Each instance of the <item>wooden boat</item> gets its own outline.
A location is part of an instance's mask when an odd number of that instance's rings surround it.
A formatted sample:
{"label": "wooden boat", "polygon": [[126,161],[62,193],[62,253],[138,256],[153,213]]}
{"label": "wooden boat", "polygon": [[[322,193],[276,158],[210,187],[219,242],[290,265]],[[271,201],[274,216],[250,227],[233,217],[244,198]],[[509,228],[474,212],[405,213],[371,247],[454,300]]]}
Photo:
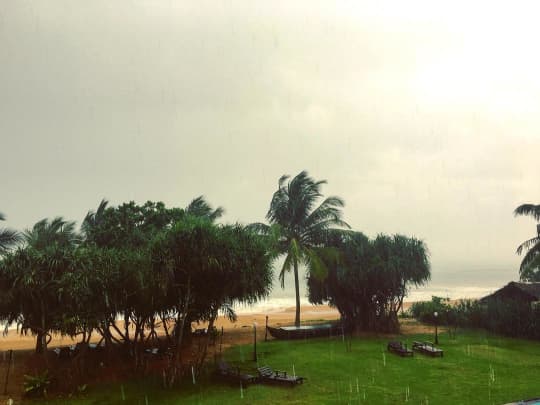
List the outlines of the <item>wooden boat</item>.
{"label": "wooden boat", "polygon": [[540,404],[540,397],[538,398],[530,399],[526,400],[522,400],[518,402],[514,402],[505,404],[506,405],[536,405]]}
{"label": "wooden boat", "polygon": [[329,337],[343,334],[341,325],[338,323],[325,323],[327,324],[303,325],[298,327],[294,326],[285,326],[276,328],[274,327],[266,326],[270,335],[277,339],[303,339],[319,337]]}

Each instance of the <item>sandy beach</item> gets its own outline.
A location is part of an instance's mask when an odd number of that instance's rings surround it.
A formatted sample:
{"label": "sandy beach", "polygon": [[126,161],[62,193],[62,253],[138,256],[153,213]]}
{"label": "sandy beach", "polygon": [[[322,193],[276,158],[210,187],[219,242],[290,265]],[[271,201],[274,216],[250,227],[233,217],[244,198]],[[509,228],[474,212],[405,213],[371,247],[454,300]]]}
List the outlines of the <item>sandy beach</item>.
{"label": "sandy beach", "polygon": [[[233,322],[222,316],[217,319],[215,325],[219,330],[223,327],[224,331],[230,340],[229,344],[240,343],[243,339],[243,334],[252,334],[253,325],[255,322],[260,331],[263,331],[266,323],[266,316],[268,316],[268,324],[271,326],[280,326],[294,323],[295,311],[295,307],[287,307],[285,308],[280,308],[265,312],[243,313],[238,314],[237,321]],[[11,329],[7,335],[2,334],[0,337],[0,351],[13,350],[26,350],[35,348],[35,337],[31,335],[22,335]],[[339,311],[326,305],[305,305],[301,307],[301,318],[302,322],[329,320],[334,320],[339,318]],[[50,348],[75,344],[78,341],[66,336],[54,335],[49,345]],[[198,324],[194,323],[193,328],[203,328],[207,325],[204,323]],[[97,342],[101,338],[97,333],[92,338],[92,342]],[[412,302],[404,302],[404,308],[405,310],[411,306]],[[263,338],[265,333],[260,333],[259,337]],[[158,334],[163,334],[163,330],[158,330]]]}
{"label": "sandy beach", "polygon": [[[269,325],[282,325],[294,322],[295,310],[294,306],[271,311],[267,313],[245,313],[239,314],[236,322],[230,322],[227,318],[220,316],[216,321],[216,327],[220,330],[222,326],[225,332],[239,331],[238,332],[245,330],[247,332],[252,329],[254,323],[263,330],[266,322],[266,316],[268,316]],[[10,330],[8,334],[0,336],[0,351],[13,350],[26,350],[35,348],[35,337],[31,335],[21,335],[15,330]],[[302,321],[329,320],[340,318],[338,311],[325,305],[311,306],[311,305],[301,307],[301,317]],[[63,337],[59,335],[53,335],[53,338],[49,345],[50,348],[75,344],[78,341],[67,337]],[[101,337],[95,333],[91,341],[98,341]],[[206,326],[205,324],[198,325],[194,323],[192,328],[202,328]]]}

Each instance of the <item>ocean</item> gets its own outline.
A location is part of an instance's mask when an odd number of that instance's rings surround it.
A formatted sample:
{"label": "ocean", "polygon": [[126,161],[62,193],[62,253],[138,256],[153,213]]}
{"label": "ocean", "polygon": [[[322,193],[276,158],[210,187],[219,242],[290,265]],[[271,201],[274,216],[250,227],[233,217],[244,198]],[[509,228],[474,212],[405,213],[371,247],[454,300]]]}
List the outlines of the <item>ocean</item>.
{"label": "ocean", "polygon": [[[426,285],[416,288],[411,288],[405,299],[406,302],[410,302],[431,300],[432,296],[437,296],[452,299],[476,299],[490,294],[510,282],[519,278],[517,270],[509,269],[505,267],[493,268],[488,268],[481,266],[466,266],[458,269],[443,269],[439,271],[432,271],[432,278]],[[285,278],[285,289],[281,288],[276,273],[272,292],[268,298],[251,306],[238,305],[235,310],[239,313],[269,313],[295,306],[294,280],[292,274],[288,274]],[[300,285],[301,305],[311,305],[307,298],[305,275],[302,271]]]}

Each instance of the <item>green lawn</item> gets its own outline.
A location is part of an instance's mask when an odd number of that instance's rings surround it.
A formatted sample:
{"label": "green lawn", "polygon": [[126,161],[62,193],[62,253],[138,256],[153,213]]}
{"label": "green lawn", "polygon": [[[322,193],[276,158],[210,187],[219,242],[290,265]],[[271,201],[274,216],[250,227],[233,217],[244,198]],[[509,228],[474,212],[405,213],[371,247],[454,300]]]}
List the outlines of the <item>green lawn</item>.
{"label": "green lawn", "polygon": [[[440,346],[445,352],[443,358],[432,358],[417,354],[412,358],[402,358],[385,351],[387,338],[354,338],[349,352],[341,339],[320,339],[304,341],[271,341],[258,344],[259,364],[267,364],[276,369],[281,369],[307,377],[305,384],[294,388],[257,385],[242,389],[217,382],[209,377],[203,378],[194,385],[188,380],[183,387],[171,391],[161,389],[157,381],[136,381],[123,385],[93,388],[81,398],[38,402],[52,404],[189,404],[268,403],[302,404],[307,403],[337,404],[341,403],[392,404],[410,402],[416,404],[501,404],[515,400],[540,396],[540,343],[494,336],[481,332],[465,332],[452,339],[445,335],[440,338]],[[246,371],[254,369],[255,363],[251,361],[252,346],[237,346],[225,353],[225,357]],[[432,335],[408,335],[401,338],[409,344],[414,340],[432,340]]]}

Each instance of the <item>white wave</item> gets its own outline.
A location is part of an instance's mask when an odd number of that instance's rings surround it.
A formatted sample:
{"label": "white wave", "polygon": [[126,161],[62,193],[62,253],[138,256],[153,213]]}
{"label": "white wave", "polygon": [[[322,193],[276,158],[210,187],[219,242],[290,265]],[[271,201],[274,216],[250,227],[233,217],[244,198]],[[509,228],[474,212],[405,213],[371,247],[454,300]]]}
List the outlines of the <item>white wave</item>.
{"label": "white wave", "polygon": [[[432,296],[437,296],[452,299],[477,299],[490,294],[501,287],[454,286],[450,287],[446,286],[432,286],[428,287],[424,287],[411,290],[405,299],[406,302],[427,301],[431,300]],[[272,297],[268,299],[249,306],[238,306],[234,308],[238,314],[269,313],[276,313],[295,306],[295,299],[293,295],[289,297]],[[312,305],[306,297],[301,297],[301,306],[307,306]]]}

